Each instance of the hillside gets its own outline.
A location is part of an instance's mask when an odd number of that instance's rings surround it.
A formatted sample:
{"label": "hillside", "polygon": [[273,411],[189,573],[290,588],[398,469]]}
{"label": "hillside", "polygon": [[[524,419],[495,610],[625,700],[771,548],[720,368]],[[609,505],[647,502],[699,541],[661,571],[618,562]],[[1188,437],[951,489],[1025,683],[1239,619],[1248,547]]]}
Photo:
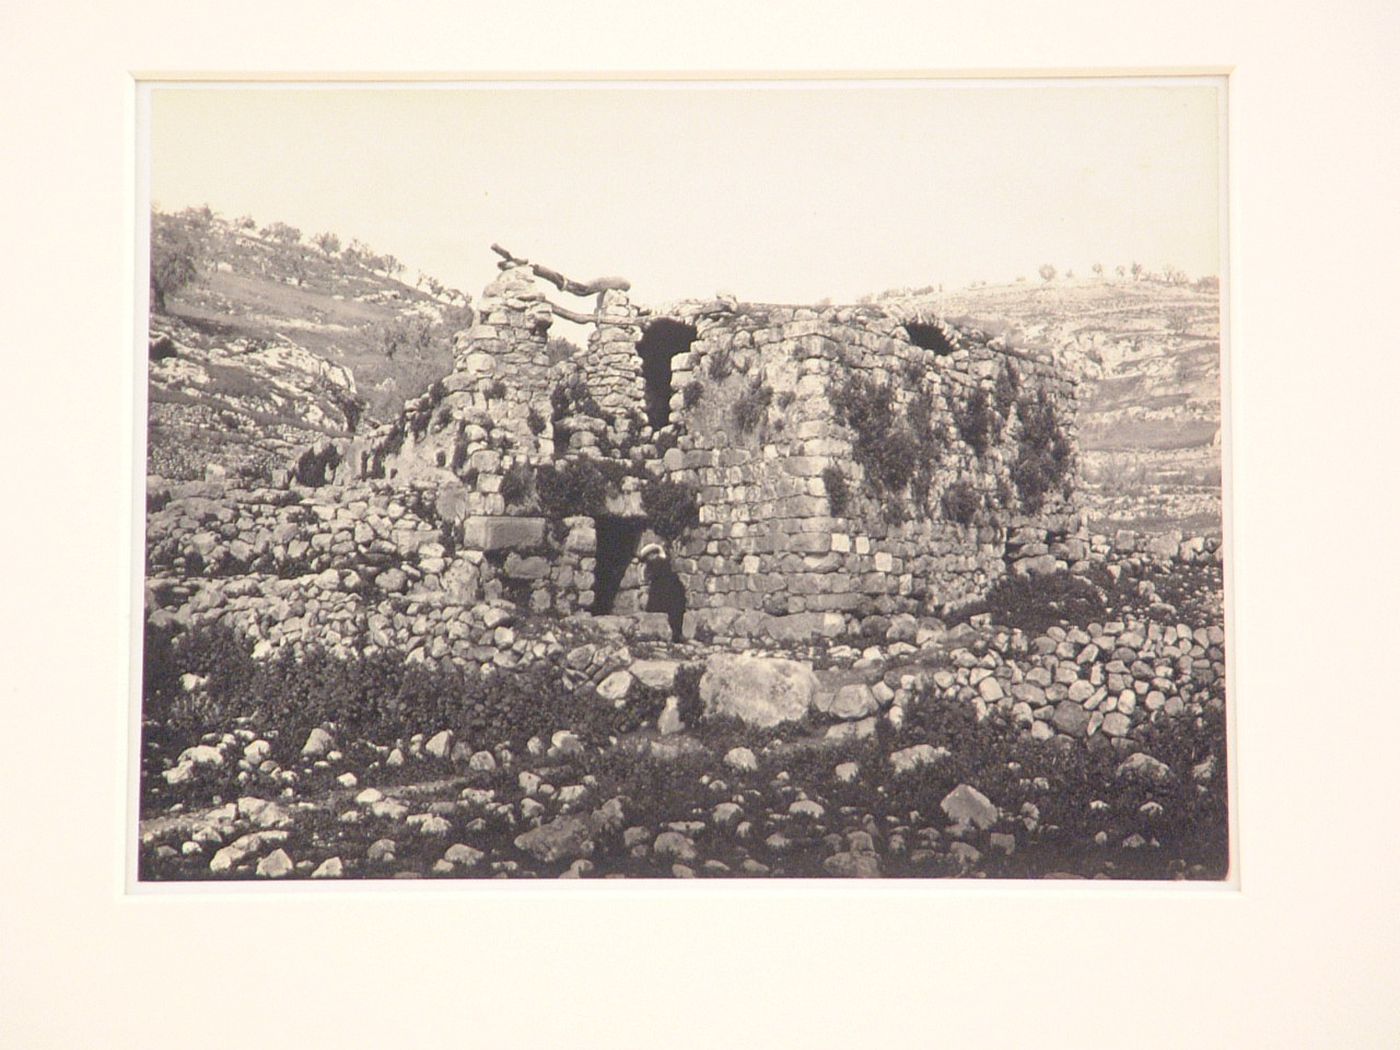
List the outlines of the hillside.
{"label": "hillside", "polygon": [[342,250],[336,237],[318,238],[319,245],[303,243],[294,229],[276,222],[260,231],[247,220],[229,222],[201,209],[153,216],[153,256],[158,266],[187,257],[191,263],[187,279],[175,278],[162,303],[153,293],[149,385],[149,471],[173,478],[199,477],[207,465],[253,475],[286,468],[304,445],[398,416],[406,399],[419,395],[451,368],[451,335],[471,322],[468,297],[427,280],[435,295],[397,279],[397,263],[353,241]]}
{"label": "hillside", "polygon": [[1218,439],[1221,424],[1220,299],[1213,285],[1171,284],[1155,280],[1074,280],[1032,285],[984,286],[936,295],[937,306],[949,319],[972,322],[1016,345],[1050,348],[1073,366],[1082,378],[1079,436],[1087,506],[1093,528],[1104,531],[1122,527],[1154,532],[1170,528],[1217,535],[1220,529],[1221,460]]}

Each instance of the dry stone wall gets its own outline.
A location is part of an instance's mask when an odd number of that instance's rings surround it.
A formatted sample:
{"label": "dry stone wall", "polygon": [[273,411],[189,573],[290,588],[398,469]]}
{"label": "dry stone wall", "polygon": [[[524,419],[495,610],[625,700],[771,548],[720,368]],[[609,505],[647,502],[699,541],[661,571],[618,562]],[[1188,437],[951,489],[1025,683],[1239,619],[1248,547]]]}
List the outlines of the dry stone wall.
{"label": "dry stone wall", "polygon": [[[593,333],[581,358],[550,366],[547,339],[554,312],[529,266],[508,259],[480,299],[475,324],[457,337],[455,371],[407,407],[399,420],[349,447],[335,488],[315,494],[308,511],[254,504],[235,513],[263,516],[229,527],[230,537],[315,525],[309,535],[285,539],[259,571],[285,575],[305,557],[308,571],[352,573],[352,585],[393,593],[360,569],[404,573],[414,594],[471,586],[482,598],[508,598],[529,611],[567,614],[592,607],[597,597],[600,524],[605,517],[647,526],[641,491],[654,478],[688,487],[698,496],[699,522],[667,546],[692,612],[688,629],[723,637],[799,638],[847,633],[869,616],[932,615],[977,599],[1005,572],[1042,573],[1083,564],[1087,553],[1073,496],[1071,461],[1030,500],[1020,490],[1036,405],[1051,416],[1057,454],[1072,455],[1077,386],[1050,358],[1010,350],[980,332],[880,306],[809,308],[740,304],[731,300],[687,301],[653,313],[638,308],[616,287],[596,292]],[[670,421],[653,429],[645,409],[667,390],[648,390],[639,348],[649,326],[660,321],[688,326],[696,338],[670,358]],[[568,470],[584,460],[596,463],[606,478],[606,494],[547,511],[538,490],[538,472]],[[645,606],[644,580],[635,561],[622,572],[613,609],[631,614]],[[880,393],[876,423],[898,427],[878,441],[869,433],[871,392]],[[409,502],[420,510],[413,530],[401,525]],[[238,565],[246,554],[231,541],[222,551]],[[969,427],[969,407],[980,402],[981,422]],[[405,531],[432,537],[399,543]]]}
{"label": "dry stone wall", "polygon": [[540,655],[536,644],[549,630],[519,618],[522,612],[565,616],[577,610],[577,593],[592,587],[594,532],[591,518],[569,518],[557,534],[540,518],[476,518],[461,545],[437,517],[429,489],[402,489],[384,482],[312,490],[240,489],[217,482],[170,484],[152,480],[147,521],[146,607],[148,620],[159,628],[223,622],[256,639],[258,656],[315,645],[345,657],[393,647],[415,661],[511,667]]}
{"label": "dry stone wall", "polygon": [[[999,351],[978,333],[948,331],[949,351],[942,355],[912,344],[898,319],[877,311],[770,308],[695,318],[698,336],[689,352],[672,359],[675,393],[671,409],[679,439],[660,461],[666,476],[699,487],[702,525],[678,544],[676,565],[697,605],[721,625],[738,613],[756,611],[772,616],[800,615],[813,631],[834,630],[846,615],[926,612],[979,598],[1010,563],[1018,571],[1052,571],[1084,556],[1069,540],[1080,526],[1072,500],[1057,491],[1032,515],[1017,507],[1010,478],[1021,430],[1013,409],[981,454],[958,436],[958,413],[978,387],[991,399],[997,380],[1008,368],[1015,369],[1021,394],[1045,392],[1072,443],[1075,385],[1048,361]],[[832,399],[856,380],[890,389],[895,414],[904,414],[922,394],[939,449],[930,459],[927,491],[871,491],[852,430],[840,420]],[[943,493],[956,484],[968,485],[984,503],[973,523],[950,522],[942,506]],[[849,507],[835,509],[823,474],[839,469],[850,487]],[[763,403],[749,434],[735,422],[744,398]]]}

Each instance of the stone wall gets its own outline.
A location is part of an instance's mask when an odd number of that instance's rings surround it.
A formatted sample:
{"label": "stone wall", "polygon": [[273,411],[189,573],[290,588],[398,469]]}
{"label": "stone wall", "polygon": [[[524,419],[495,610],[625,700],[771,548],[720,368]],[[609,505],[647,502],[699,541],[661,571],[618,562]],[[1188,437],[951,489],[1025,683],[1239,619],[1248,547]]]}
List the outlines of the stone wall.
{"label": "stone wall", "polygon": [[430,489],[401,489],[386,481],[312,490],[244,489],[218,482],[171,484],[153,481],[147,524],[146,608],[151,623],[181,627],[223,621],[257,640],[259,656],[315,644],[343,656],[392,646],[416,661],[491,664],[505,668],[530,658],[530,644],[519,611],[565,616],[578,610],[577,595],[592,588],[594,533],[590,517],[567,519],[557,531],[540,518],[474,517],[455,535],[438,520]]}
{"label": "stone wall", "polygon": [[[1013,484],[1025,428],[1021,409],[1003,406],[985,448],[976,450],[963,436],[959,421],[978,389],[990,401],[1013,374],[1016,396],[1044,396],[1073,448],[1077,383],[1048,357],[1011,350],[980,332],[876,306],[809,308],[739,304],[731,300],[687,301],[654,313],[637,308],[619,289],[596,293],[595,328],[582,356],[550,367],[547,346],[553,310],[528,267],[508,262],[480,299],[477,323],[458,338],[456,371],[346,457],[363,476],[430,491],[438,520],[464,530],[463,549],[489,554],[471,539],[487,520],[544,515],[533,486],[536,470],[590,460],[610,469],[607,499],[570,514],[643,519],[640,491],[648,478],[666,478],[695,488],[701,522],[669,547],[698,623],[723,637],[742,616],[748,633],[776,618],[793,617],[778,634],[839,634],[852,620],[895,613],[933,614],[976,600],[1005,572],[1041,573],[1080,564],[1085,552],[1072,487],[1052,490],[1031,514]],[[904,418],[921,403],[931,438],[910,453],[920,460],[919,484],[874,485],[857,439],[835,402],[859,380],[889,387],[892,415]],[[568,611],[593,605],[597,551],[583,549],[580,529],[556,522],[550,533],[576,537],[535,581],[525,606]],[[671,360],[670,423],[654,430],[648,423],[640,344],[649,325],[662,320],[690,326],[697,338]],[[633,612],[645,601],[640,570],[632,564],[626,571],[616,609]],[[851,497],[845,507],[834,507],[825,474],[834,467],[845,477]],[[954,488],[973,495],[975,514],[950,514],[946,498]]]}
{"label": "stone wall", "polygon": [[[1072,439],[1075,385],[1047,361],[998,350],[978,333],[949,331],[953,352],[941,355],[911,344],[898,319],[878,311],[775,308],[693,317],[699,335],[689,352],[674,358],[672,416],[679,438],[659,464],[667,476],[699,487],[702,526],[679,543],[675,563],[699,609],[761,611],[770,615],[813,614],[814,625],[833,612],[859,615],[930,611],[974,600],[1005,570],[1008,552],[1023,570],[1048,570],[1076,559],[1062,541],[1079,527],[1073,502],[1056,492],[1035,515],[995,503],[1007,493],[1020,425],[1013,417],[982,456],[959,438],[954,412],[978,385],[990,392],[1003,369],[1015,368],[1023,391],[1046,391]],[[853,433],[839,422],[832,403],[832,390],[856,375],[890,385],[901,413],[920,392],[928,396],[942,445],[925,500],[906,491],[881,501],[872,494],[853,448]],[[948,485],[968,483],[985,498],[986,510],[967,525],[948,520],[940,504]],[[755,390],[768,390],[772,399],[752,433],[741,433],[735,422],[735,403]],[[852,498],[844,514],[833,513],[822,473],[838,467],[849,481]],[[1052,543],[1060,544],[1060,558],[1030,562],[1023,559],[1048,554]]]}

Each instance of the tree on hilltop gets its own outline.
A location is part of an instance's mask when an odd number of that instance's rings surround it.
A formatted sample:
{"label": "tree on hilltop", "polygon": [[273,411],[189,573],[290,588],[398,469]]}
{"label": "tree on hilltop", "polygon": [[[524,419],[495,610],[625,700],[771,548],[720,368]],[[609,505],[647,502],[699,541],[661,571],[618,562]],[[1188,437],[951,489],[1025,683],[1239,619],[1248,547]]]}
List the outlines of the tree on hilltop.
{"label": "tree on hilltop", "polygon": [[150,302],[152,313],[166,313],[167,299],[197,280],[199,276],[198,263],[202,253],[200,241],[191,227],[189,215],[174,216],[153,212],[151,223],[151,252],[149,282]]}
{"label": "tree on hilltop", "polygon": [[340,251],[341,243],[339,237],[331,232],[323,232],[312,237],[312,244],[319,248],[327,255],[334,255]]}
{"label": "tree on hilltop", "polygon": [[300,242],[302,235],[301,231],[297,228],[281,222],[273,222],[261,231],[264,237],[284,244],[294,244]]}
{"label": "tree on hilltop", "polygon": [[1053,264],[1045,263],[1039,269],[1039,276],[1047,283],[1053,281],[1057,274],[1057,269]]}

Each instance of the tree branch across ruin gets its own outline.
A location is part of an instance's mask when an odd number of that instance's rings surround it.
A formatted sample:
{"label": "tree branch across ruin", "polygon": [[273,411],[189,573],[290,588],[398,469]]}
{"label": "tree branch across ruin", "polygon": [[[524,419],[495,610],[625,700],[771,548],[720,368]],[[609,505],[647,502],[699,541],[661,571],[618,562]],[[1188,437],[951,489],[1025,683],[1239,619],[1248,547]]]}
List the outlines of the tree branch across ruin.
{"label": "tree branch across ruin", "polygon": [[590,296],[608,290],[629,291],[631,286],[629,281],[623,278],[614,276],[597,278],[587,282],[579,282],[566,277],[557,271],[514,255],[499,245],[492,243],[491,250],[502,257],[507,263],[528,266],[535,275],[550,282],[562,291],[579,296]]}

